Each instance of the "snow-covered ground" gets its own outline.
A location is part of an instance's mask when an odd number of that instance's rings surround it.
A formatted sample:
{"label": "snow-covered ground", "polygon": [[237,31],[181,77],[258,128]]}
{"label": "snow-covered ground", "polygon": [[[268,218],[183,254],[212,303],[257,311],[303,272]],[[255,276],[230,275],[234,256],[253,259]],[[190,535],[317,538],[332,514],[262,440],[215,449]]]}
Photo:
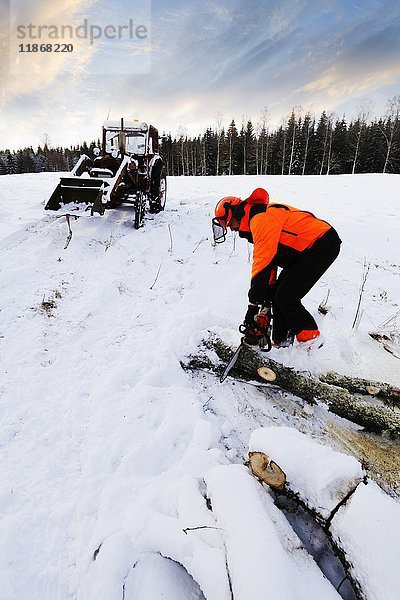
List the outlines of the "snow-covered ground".
{"label": "snow-covered ground", "polygon": [[[0,177],[0,445],[1,455],[0,526],[0,600],[87,600],[226,599],[253,598],[247,571],[240,572],[244,549],[260,542],[257,522],[264,532],[265,565],[275,555],[275,573],[294,579],[281,587],[280,600],[308,597],[333,598],[338,595],[315,566],[262,485],[248,478],[244,466],[228,472],[218,467],[245,461],[251,433],[257,428],[278,425],[292,426],[338,450],[342,433],[334,438],[332,431],[343,420],[323,421],[324,408],[317,407],[312,416],[303,412],[301,403],[281,392],[227,380],[221,385],[210,373],[188,374],[179,365],[213,331],[233,345],[240,343],[237,327],[246,311],[251,249],[245,241],[229,237],[225,244],[213,248],[211,243],[210,218],[216,201],[227,194],[245,197],[256,187],[267,187],[272,200],[307,209],[336,226],[343,243],[340,257],[305,299],[327,340],[323,348],[309,354],[299,349],[272,350],[273,358],[307,371],[336,371],[400,385],[399,361],[368,335],[400,310],[400,175],[368,175],[325,177],[248,177],[170,178],[166,212],[146,219],[143,229],[133,230],[131,207],[72,222],[73,238],[65,251],[66,223],[42,208],[59,179],[58,173]],[[362,302],[363,313],[358,330],[352,331],[364,259],[372,261]],[[350,547],[355,538],[358,553],[363,551],[364,537],[353,534],[344,515],[336,529]],[[233,495],[238,489],[244,500],[226,508],[223,480]],[[369,598],[378,599],[370,575],[363,580]],[[395,548],[387,547],[384,556],[396,572]],[[242,549],[236,518],[243,511],[244,544]],[[323,316],[316,311],[329,292],[327,315]],[[212,496],[216,514],[208,509],[204,495]],[[368,554],[360,567],[365,568],[371,558]],[[262,581],[268,588],[268,571]],[[389,326],[399,328],[394,317]]]}

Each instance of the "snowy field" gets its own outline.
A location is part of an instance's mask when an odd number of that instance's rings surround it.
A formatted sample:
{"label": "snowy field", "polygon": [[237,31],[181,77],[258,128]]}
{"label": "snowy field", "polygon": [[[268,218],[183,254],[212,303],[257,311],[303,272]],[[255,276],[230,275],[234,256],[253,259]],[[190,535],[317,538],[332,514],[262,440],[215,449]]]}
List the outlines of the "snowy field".
{"label": "snowy field", "polygon": [[[195,353],[211,330],[234,347],[240,342],[238,327],[246,311],[252,247],[230,235],[225,245],[211,246],[210,220],[216,201],[226,195],[248,196],[255,187],[265,187],[273,200],[309,210],[334,225],[344,243],[338,259],[304,301],[316,317],[326,341],[324,347],[309,354],[298,348],[272,350],[271,357],[303,371],[324,372],[330,370],[400,385],[400,361],[369,336],[389,320],[389,327],[399,330],[400,290],[400,175],[169,178],[166,212],[147,216],[142,230],[133,230],[131,206],[108,212],[103,216],[72,221],[73,237],[66,251],[67,223],[42,209],[59,179],[59,174],[0,176],[0,486],[0,600],[230,600],[339,598],[339,582],[328,582],[269,493],[244,467],[251,440],[281,457],[304,502],[325,517],[342,485],[359,485],[351,503],[340,509],[332,523],[332,537],[341,542],[351,564],[352,572],[367,600],[396,600],[400,583],[398,570],[400,517],[398,473],[393,473],[389,496],[376,485],[359,483],[363,472],[354,457],[351,464],[338,450],[365,459],[365,448],[385,453],[385,440],[364,439],[356,427],[327,415],[323,406],[307,415],[301,402],[287,394],[228,379],[221,385],[212,373],[186,373],[179,362]],[[316,464],[317,476],[309,480],[301,464],[290,459],[290,449],[296,455],[296,439],[287,428],[300,430],[309,464]],[[362,301],[363,312],[358,329],[352,330],[365,258],[371,264]],[[318,444],[334,448],[326,462],[318,459]],[[328,293],[328,313],[323,317],[317,309]],[[379,464],[369,474],[379,484]],[[394,456],[399,447],[387,446],[387,455]],[[332,461],[332,483],[325,472]],[[288,451],[280,453],[277,438]]]}

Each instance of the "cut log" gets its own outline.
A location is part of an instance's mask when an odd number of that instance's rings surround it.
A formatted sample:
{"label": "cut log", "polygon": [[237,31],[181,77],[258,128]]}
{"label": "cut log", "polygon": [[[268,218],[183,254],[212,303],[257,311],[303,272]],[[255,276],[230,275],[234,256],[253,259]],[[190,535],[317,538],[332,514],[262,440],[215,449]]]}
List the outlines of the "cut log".
{"label": "cut log", "polygon": [[[276,377],[273,384],[303,399],[310,404],[325,403],[330,411],[363,427],[368,431],[378,433],[386,433],[393,437],[400,437],[400,409],[396,406],[389,407],[381,403],[376,399],[369,401],[361,396],[352,393],[343,387],[322,381],[312,376],[308,373],[300,372],[290,367],[285,366],[271,359],[257,350],[246,346],[230,374],[249,379],[260,379],[257,372],[260,367],[272,370]],[[205,343],[206,348],[215,352],[218,357],[224,364],[228,363],[234,351],[217,337],[213,336]],[[189,363],[182,364],[183,368],[192,369],[210,369],[220,373],[220,365],[216,365],[207,355],[190,357]],[[373,381],[374,387],[384,389],[391,386]]]}
{"label": "cut log", "polygon": [[257,451],[249,452],[249,461],[251,470],[254,476],[266,483],[272,488],[281,492],[284,488],[286,481],[286,476],[280,467],[265,454]]}

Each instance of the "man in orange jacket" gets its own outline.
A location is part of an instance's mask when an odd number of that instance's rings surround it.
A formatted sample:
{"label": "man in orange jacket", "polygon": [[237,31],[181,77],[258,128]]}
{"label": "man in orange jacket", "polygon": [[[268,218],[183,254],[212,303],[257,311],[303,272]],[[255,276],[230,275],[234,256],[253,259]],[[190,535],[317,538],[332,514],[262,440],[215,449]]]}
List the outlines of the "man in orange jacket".
{"label": "man in orange jacket", "polygon": [[[339,254],[341,241],[335,229],[325,221],[316,218],[312,213],[282,204],[270,204],[268,192],[262,188],[258,188],[245,200],[235,197],[225,197],[218,202],[215,209],[215,217],[212,222],[215,243],[225,241],[227,227],[254,244],[251,284],[248,295],[249,303],[244,322],[247,329],[255,329],[255,320],[260,308],[272,305],[273,315],[273,340],[276,346],[286,346],[292,343],[295,335],[299,342],[308,342],[320,335],[316,321],[300,301],[309,291],[333,262]],[[277,271],[278,266],[282,269],[277,278]]]}

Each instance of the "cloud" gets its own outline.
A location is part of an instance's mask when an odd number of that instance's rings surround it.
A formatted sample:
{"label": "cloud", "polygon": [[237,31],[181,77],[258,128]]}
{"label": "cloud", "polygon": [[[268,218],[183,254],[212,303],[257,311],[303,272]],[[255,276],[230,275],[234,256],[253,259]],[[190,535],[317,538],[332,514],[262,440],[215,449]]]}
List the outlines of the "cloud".
{"label": "cloud", "polygon": [[[365,98],[399,83],[400,79],[400,65],[398,58],[400,47],[400,34],[397,22],[393,23],[392,14],[382,14],[379,20],[372,20],[371,15],[344,31],[339,41],[336,52],[328,56],[327,67],[318,72],[315,68],[307,81],[293,90],[291,97],[302,97],[305,102],[311,100],[321,106],[334,108],[345,100],[347,102],[352,99],[356,101],[361,98]],[[316,60],[310,47],[312,60]]]}
{"label": "cloud", "polygon": [[[35,2],[21,2],[21,0],[12,0],[9,18],[10,22],[10,40],[11,48],[6,48],[10,55],[10,68],[5,68],[4,62],[1,80],[1,90],[2,106],[9,105],[15,97],[25,94],[31,94],[43,90],[56,82],[61,75],[67,72],[67,76],[73,84],[75,75],[92,59],[95,49],[83,45],[79,52],[73,55],[74,68],[71,70],[71,57],[68,53],[42,52],[35,53],[34,60],[29,53],[21,54],[18,50],[18,45],[22,40],[17,39],[17,26],[31,24],[50,24],[60,28],[63,25],[73,24],[76,14],[83,6],[87,5],[87,0],[62,0],[56,3],[51,0],[35,0]],[[1,39],[5,39],[6,33],[3,29]],[[28,39],[23,42],[33,43],[37,41]],[[39,44],[41,40],[37,40]]]}
{"label": "cloud", "polygon": [[[3,68],[0,79],[0,138],[3,145],[15,146],[23,143],[34,144],[44,130],[51,134],[51,138],[61,144],[75,143],[91,136],[90,131],[94,129],[91,118],[103,88],[112,89],[112,71],[117,78],[122,65],[129,69],[133,63],[136,67],[146,52],[135,49],[135,41],[127,47],[126,41],[99,39],[92,45],[86,40],[73,40],[74,49],[72,53],[18,53],[18,46],[12,33],[11,40],[14,44],[11,54],[11,69]],[[52,0],[41,0],[29,1],[13,0],[11,12],[7,17],[11,22],[11,32],[15,32],[18,25],[35,24],[34,35],[38,35],[37,25],[56,26],[60,33],[63,26],[74,28],[83,24],[86,18],[90,24],[126,25],[125,15],[141,15],[135,9],[135,1],[119,2],[117,8],[104,0],[62,0],[56,3]],[[0,48],[7,54],[8,26],[0,34]],[[30,44],[43,41],[26,39],[22,41]],[[18,124],[11,129],[7,124],[11,122]],[[8,59],[1,64],[7,68]],[[67,38],[56,42],[69,42]]]}
{"label": "cloud", "polygon": [[400,79],[400,64],[397,62],[383,68],[378,71],[374,69],[361,73],[349,72],[348,65],[340,64],[335,65],[326,70],[319,78],[294,91],[293,94],[305,92],[314,97],[323,97],[329,102],[333,100],[337,102],[341,101],[343,97],[357,97],[380,87],[394,83]]}
{"label": "cloud", "polygon": [[[192,0],[153,0],[152,20],[151,73],[139,74],[134,61],[150,51],[130,44],[117,44],[105,52],[100,43],[92,52],[75,54],[73,64],[52,62],[36,76],[7,79],[7,114],[15,118],[23,116],[27,127],[26,134],[36,135],[41,123],[45,123],[51,137],[67,143],[96,136],[110,108],[114,117],[129,116],[152,121],[162,129],[176,131],[180,124],[186,126],[192,134],[213,123],[216,112],[222,112],[228,122],[233,116],[239,120],[245,114],[256,118],[262,108],[268,105],[274,124],[294,106],[302,104],[306,108],[341,110],[345,102],[347,111],[367,97],[383,103],[385,96],[399,81],[398,57],[400,48],[399,37],[400,6],[388,0],[373,0],[356,5],[345,0]],[[132,3],[125,0],[98,0],[89,7],[79,0],[64,0],[57,18],[61,19],[64,10],[94,18],[102,11],[114,20],[130,14]],[[42,14],[57,10],[58,3],[42,0],[37,3]]]}

